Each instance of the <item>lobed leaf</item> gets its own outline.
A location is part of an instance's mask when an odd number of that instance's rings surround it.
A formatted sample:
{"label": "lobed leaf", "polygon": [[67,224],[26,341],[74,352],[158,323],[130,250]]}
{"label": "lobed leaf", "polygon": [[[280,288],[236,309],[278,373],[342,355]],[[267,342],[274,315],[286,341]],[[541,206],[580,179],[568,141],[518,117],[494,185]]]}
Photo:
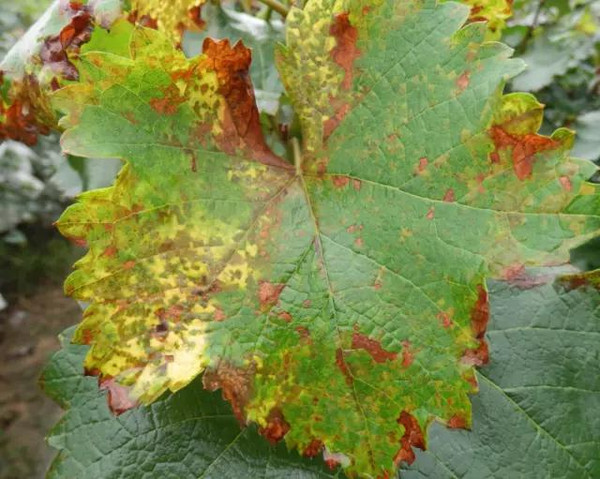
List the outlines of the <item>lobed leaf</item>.
{"label": "lobed leaf", "polygon": [[[162,30],[175,42],[180,42],[184,30],[197,30],[205,26],[201,16],[201,7],[205,0],[179,0],[168,2],[152,0],[135,0],[130,4],[121,0],[56,0],[39,19],[8,53],[0,65],[0,140],[13,139],[31,145],[36,143],[38,134],[46,134],[57,127],[57,119],[49,101],[50,93],[71,82],[79,79],[79,73],[76,64],[80,52],[90,40],[93,31],[99,30],[97,37],[102,37],[102,29],[111,29],[116,21],[126,15],[130,22],[154,27]],[[123,42],[122,46],[126,48],[128,43]]]}
{"label": "lobed leaf", "polygon": [[504,81],[523,67],[502,44],[483,42],[487,27],[476,23],[463,27],[469,11],[455,3],[340,0],[311,0],[304,10],[292,9],[287,20],[287,45],[279,50],[279,69],[303,128],[303,149],[296,148],[295,168],[269,151],[262,137],[248,74],[251,53],[242,45],[206,40],[203,55],[187,61],[161,33],[136,28],[127,54],[107,41],[81,56],[80,81],[57,92],[55,104],[65,112],[63,148],[79,156],[118,157],[127,162],[114,187],[86,193],[58,221],[62,233],[90,247],[65,286],[69,294],[90,304],[74,340],[91,345],[85,364],[89,372],[99,375],[116,413],[156,399],[167,390],[179,391],[201,373],[207,389],[221,388],[240,420],[259,423],[261,434],[313,456],[323,450],[340,462],[350,476],[387,477],[400,463],[414,460],[412,446],[427,447],[426,427],[435,419],[454,428],[471,427],[470,393],[478,391],[474,366],[486,363],[489,351],[483,337],[489,315],[485,277],[515,278],[525,266],[567,263],[568,249],[599,233],[596,187],[585,181],[596,169],[590,163],[568,158],[573,133],[560,129],[549,138],[537,135],[543,108],[530,95],[501,95]]}

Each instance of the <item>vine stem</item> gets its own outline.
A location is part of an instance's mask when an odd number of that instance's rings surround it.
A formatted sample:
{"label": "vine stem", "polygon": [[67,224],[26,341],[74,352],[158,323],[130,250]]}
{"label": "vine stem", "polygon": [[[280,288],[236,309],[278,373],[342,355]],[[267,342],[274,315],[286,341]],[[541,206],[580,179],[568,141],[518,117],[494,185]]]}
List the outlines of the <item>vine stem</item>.
{"label": "vine stem", "polygon": [[298,139],[294,136],[291,140],[293,150],[294,162],[296,173],[299,177],[302,173],[302,158],[300,146]]}
{"label": "vine stem", "polygon": [[262,3],[278,13],[284,18],[288,15],[289,11],[288,7],[281,3],[277,0],[258,0]]}

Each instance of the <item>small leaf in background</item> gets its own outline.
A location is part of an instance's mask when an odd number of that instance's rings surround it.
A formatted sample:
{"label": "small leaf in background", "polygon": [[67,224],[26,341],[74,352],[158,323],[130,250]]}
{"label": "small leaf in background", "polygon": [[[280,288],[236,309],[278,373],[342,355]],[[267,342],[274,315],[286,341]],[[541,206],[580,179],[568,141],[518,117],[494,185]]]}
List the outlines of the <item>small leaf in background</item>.
{"label": "small leaf in background", "polygon": [[38,134],[48,134],[51,128],[56,127],[56,118],[48,99],[48,91],[55,90],[65,83],[78,79],[78,73],[73,61],[80,48],[88,39],[96,23],[102,26],[105,21],[108,27],[121,13],[120,2],[112,0],[93,1],[86,4],[61,0],[56,0],[44,14],[10,50],[0,64],[0,139],[14,139],[29,145],[36,144]]}
{"label": "small leaf in background", "polygon": [[[518,16],[510,21],[512,25],[527,25],[528,31],[517,48],[527,47],[521,56],[529,68],[511,81],[515,90],[536,91],[551,84],[554,78],[564,74],[571,68],[577,67],[584,60],[593,56],[596,51],[596,45],[600,38],[600,2],[590,2],[586,4],[572,3],[562,15],[557,15],[551,7],[546,11],[542,2],[537,13],[531,13],[522,17]],[[537,2],[531,2],[531,8],[535,6]]]}
{"label": "small leaf in background", "polygon": [[577,133],[577,141],[573,153],[574,156],[591,160],[596,160],[600,159],[600,110],[585,113],[578,117],[573,127]]}
{"label": "small leaf in background", "polygon": [[176,44],[180,41],[183,35],[186,30],[199,30],[203,29],[206,23],[203,18],[202,11],[207,0],[130,0],[129,16],[130,20],[141,25],[156,28],[168,35]]}
{"label": "small leaf in background", "polygon": [[217,5],[208,3],[203,8],[203,14],[206,21],[206,28],[201,32],[186,32],[183,41],[183,48],[187,56],[195,56],[201,52],[202,43],[206,37],[218,39],[228,38],[232,44],[241,40],[252,52],[252,63],[250,69],[250,75],[254,89],[259,111],[275,116],[279,108],[279,99],[284,90],[275,65],[273,61],[276,43],[284,41],[284,26],[280,20],[267,21]]}

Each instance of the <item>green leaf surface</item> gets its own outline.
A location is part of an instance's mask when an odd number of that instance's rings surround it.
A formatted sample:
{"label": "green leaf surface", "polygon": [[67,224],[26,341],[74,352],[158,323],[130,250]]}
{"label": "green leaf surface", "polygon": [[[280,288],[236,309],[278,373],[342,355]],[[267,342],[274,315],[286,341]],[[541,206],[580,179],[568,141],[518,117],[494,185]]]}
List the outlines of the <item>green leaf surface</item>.
{"label": "green leaf surface", "polygon": [[251,55],[242,45],[206,40],[203,54],[189,61],[156,31],[134,30],[128,56],[107,37],[103,51],[89,51],[81,56],[80,81],[56,93],[56,105],[64,111],[62,144],[66,152],[86,157],[119,157],[127,162],[113,187],[86,193],[58,221],[62,233],[90,247],[66,283],[66,291],[77,299],[91,302],[74,340],[92,345],[84,364],[114,391],[113,409],[120,411],[185,387],[202,372],[206,389],[221,388],[240,420],[259,423],[263,435],[310,455],[326,448],[351,476],[375,477],[392,474],[399,463],[413,460],[412,446],[426,447],[425,430],[434,419],[453,427],[471,426],[470,394],[478,391],[474,367],[488,360],[483,336],[488,310],[485,277],[515,277],[525,266],[566,263],[570,248],[597,234],[600,225],[596,187],[586,181],[596,167],[567,156],[574,135],[561,129],[548,138],[537,135],[543,107],[527,94],[500,95],[505,80],[523,67],[502,44],[483,42],[487,27],[476,23],[463,27],[469,8],[453,3],[380,1],[376,2],[312,0],[304,10],[292,9],[287,20],[287,45],[278,52],[282,79],[303,126],[303,148],[296,148],[295,167],[269,152],[262,137],[248,73]]}
{"label": "green leaf surface", "polygon": [[[553,273],[538,271],[509,282],[492,282],[490,289],[492,319],[487,334],[493,362],[478,374],[480,390],[473,398],[473,425],[471,431],[450,430],[437,423],[430,425],[428,451],[417,451],[417,461],[400,471],[402,479],[489,478],[526,477],[532,479],[554,477],[579,479],[597,477],[600,473],[600,389],[598,368],[600,323],[600,295],[596,285],[598,274],[566,277],[553,282]],[[95,379],[83,377],[81,364],[87,348],[70,344],[68,335],[63,340],[63,350],[55,355],[45,372],[42,380],[47,393],[69,410],[51,433],[50,443],[61,451],[51,469],[50,478],[161,477],[195,478],[200,477],[292,477],[296,478],[333,477],[320,461],[307,459],[285,451],[281,444],[275,448],[265,444],[252,427],[241,432],[231,412],[215,395],[203,391],[199,380],[148,407],[141,407],[114,418],[108,410],[104,393],[98,392]]]}
{"label": "green leaf surface", "polygon": [[338,477],[336,473],[327,470],[322,460],[301,458],[297,453],[288,452],[284,444],[270,445],[259,437],[254,426],[242,430],[230,407],[215,394],[204,390],[201,381],[197,380],[178,393],[164,397],[151,406],[135,409],[116,417],[108,410],[105,391],[98,390],[97,379],[83,376],[82,362],[88,347],[70,344],[72,330],[67,330],[62,337],[62,350],[55,354],[42,374],[41,382],[47,394],[68,411],[50,433],[49,444],[61,451],[54,460],[47,475],[48,479],[71,478],[86,479],[115,478],[193,478],[238,479],[244,477],[271,479],[286,477],[301,479],[321,479]]}
{"label": "green leaf surface", "polygon": [[578,117],[574,126],[577,133],[577,139],[573,151],[573,155],[582,158],[590,160],[596,160],[600,158],[600,110],[588,112]]}
{"label": "green leaf surface", "polygon": [[594,478],[600,475],[600,344],[600,294],[598,290],[598,274],[565,276],[553,282],[553,274],[539,272],[531,275],[523,275],[510,282],[493,282],[491,289],[491,319],[487,334],[490,346],[491,364],[478,373],[480,392],[473,397],[473,426],[471,431],[449,430],[437,424],[431,425],[429,451],[418,452],[416,462],[401,476],[405,479],[430,478],[488,478],[525,477],[533,479],[554,477],[567,479]]}

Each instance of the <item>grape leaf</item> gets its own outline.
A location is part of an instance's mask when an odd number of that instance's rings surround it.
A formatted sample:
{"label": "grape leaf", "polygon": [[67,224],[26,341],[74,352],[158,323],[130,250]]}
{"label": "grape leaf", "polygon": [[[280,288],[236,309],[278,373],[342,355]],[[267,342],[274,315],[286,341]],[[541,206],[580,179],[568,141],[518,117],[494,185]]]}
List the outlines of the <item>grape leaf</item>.
{"label": "grape leaf", "polygon": [[[493,361],[479,373],[480,391],[473,398],[473,430],[448,430],[437,423],[430,426],[428,452],[417,451],[417,461],[402,470],[403,479],[472,477],[501,478],[526,476],[533,478],[561,477],[575,479],[597,477],[600,473],[600,390],[598,364],[599,344],[595,337],[600,332],[598,274],[567,276],[554,281],[554,273],[539,271],[521,275],[510,282],[492,282],[490,290],[491,319],[486,335]],[[150,406],[132,410],[119,417],[110,415],[103,394],[99,394],[94,379],[83,377],[81,364],[87,348],[70,344],[63,338],[63,350],[55,355],[43,376],[46,391],[69,411],[50,435],[50,443],[61,452],[51,468],[50,478],[73,477],[162,477],[175,474],[178,478],[215,477],[330,477],[323,466],[285,451],[281,444],[275,450],[260,441],[253,428],[240,433],[231,413],[216,398],[203,390],[199,380]],[[225,452],[206,473],[202,474],[221,451]],[[206,418],[216,410],[229,417]],[[139,452],[144,450],[144,463],[138,462]],[[215,438],[213,443],[206,444],[206,437]],[[285,469],[279,468],[285,458]]]}
{"label": "grape leaf", "polygon": [[250,75],[254,89],[259,111],[275,115],[279,107],[279,98],[283,91],[283,87],[273,61],[275,44],[284,40],[284,33],[283,23],[278,20],[267,21],[217,5],[208,4],[203,7],[203,14],[206,21],[206,28],[201,32],[186,32],[183,43],[183,49],[187,56],[193,56],[201,52],[201,45],[205,38],[209,37],[221,39],[226,38],[233,42],[242,40],[245,46],[251,49],[253,59],[250,70]]}
{"label": "grape leaf", "polygon": [[57,120],[49,102],[48,93],[66,83],[77,79],[78,73],[73,61],[82,45],[87,42],[96,24],[108,28],[121,13],[120,0],[104,0],[83,2],[56,0],[7,54],[0,65],[0,140],[13,139],[31,145],[36,143],[38,134],[48,134],[51,128],[55,128]]}
{"label": "grape leaf", "polygon": [[80,82],[56,92],[57,105],[65,112],[63,148],[76,156],[119,157],[127,162],[114,187],[84,194],[58,221],[61,232],[90,247],[65,285],[68,294],[90,303],[74,340],[92,345],[84,363],[89,372],[99,375],[116,413],[156,399],[166,391],[182,389],[204,370],[203,383],[209,389],[221,388],[240,420],[259,423],[261,434],[312,455],[325,447],[352,475],[385,476],[415,456],[410,446],[426,447],[425,429],[434,418],[454,428],[471,426],[469,394],[478,390],[474,367],[487,361],[487,347],[483,339],[488,313],[485,276],[514,277],[526,265],[567,263],[569,248],[598,233],[597,188],[585,181],[596,170],[592,164],[567,157],[574,135],[562,129],[547,137],[537,135],[543,108],[530,95],[500,95],[503,82],[522,68],[501,43],[483,43],[486,25],[474,23],[463,28],[469,8],[452,3],[418,2],[374,2],[314,0],[288,14],[287,45],[278,51],[281,76],[303,125],[303,148],[296,148],[295,168],[268,151],[261,135],[252,90],[247,78],[251,55],[242,45],[206,40],[203,55],[187,61],[164,37],[147,29],[133,32],[129,55],[97,51],[81,55]]}
{"label": "grape leaf", "polygon": [[321,479],[338,477],[339,472],[327,471],[322,460],[301,458],[297,453],[288,452],[284,444],[270,445],[260,439],[254,427],[245,428],[242,432],[229,406],[215,394],[204,390],[201,380],[197,380],[178,393],[162,398],[153,405],[129,411],[118,418],[111,414],[106,403],[106,392],[99,391],[95,379],[83,375],[82,362],[88,347],[69,344],[72,330],[68,330],[61,336],[62,350],[53,355],[40,380],[47,394],[67,410],[60,422],[49,432],[49,444],[60,451],[50,467],[47,478],[78,478],[121,477],[130,479],[143,477],[218,478],[262,477],[267,478],[291,477],[301,479]]}
{"label": "grape leaf", "polygon": [[402,473],[403,479],[472,477],[591,478],[600,476],[600,344],[597,339],[600,329],[600,272],[565,276],[553,281],[553,275],[540,271],[515,278],[510,282],[493,282],[491,289],[491,318],[487,334],[492,362],[478,374],[480,391],[473,399],[473,431],[448,430],[435,424],[430,429],[430,451],[417,453],[417,459],[410,470]]}
{"label": "grape leaf", "polygon": [[202,7],[206,0],[171,0],[167,2],[163,0],[131,0],[130,5],[130,19],[145,26],[151,26],[164,32],[170,36],[176,42],[180,41],[185,30],[198,30],[204,28],[205,23],[202,17]]}
{"label": "grape leaf", "polygon": [[[205,0],[179,0],[168,2],[153,0],[136,0],[125,6],[121,0],[56,0],[9,52],[0,65],[0,140],[10,138],[31,145],[35,144],[38,134],[48,134],[51,129],[56,128],[56,118],[48,99],[49,94],[69,82],[77,80],[79,75],[75,63],[81,49],[90,40],[91,34],[97,27],[108,29],[126,13],[131,22],[151,26],[162,30],[171,37],[174,42],[179,42],[184,30],[198,30],[205,24],[201,18],[201,7]],[[122,42],[123,47],[127,48],[127,42]]]}
{"label": "grape leaf", "polygon": [[487,40],[496,40],[500,39],[503,30],[506,25],[506,20],[511,17],[513,0],[462,0],[462,2],[471,7],[469,18],[469,22],[479,22],[483,21],[487,22],[488,30],[486,37]]}

